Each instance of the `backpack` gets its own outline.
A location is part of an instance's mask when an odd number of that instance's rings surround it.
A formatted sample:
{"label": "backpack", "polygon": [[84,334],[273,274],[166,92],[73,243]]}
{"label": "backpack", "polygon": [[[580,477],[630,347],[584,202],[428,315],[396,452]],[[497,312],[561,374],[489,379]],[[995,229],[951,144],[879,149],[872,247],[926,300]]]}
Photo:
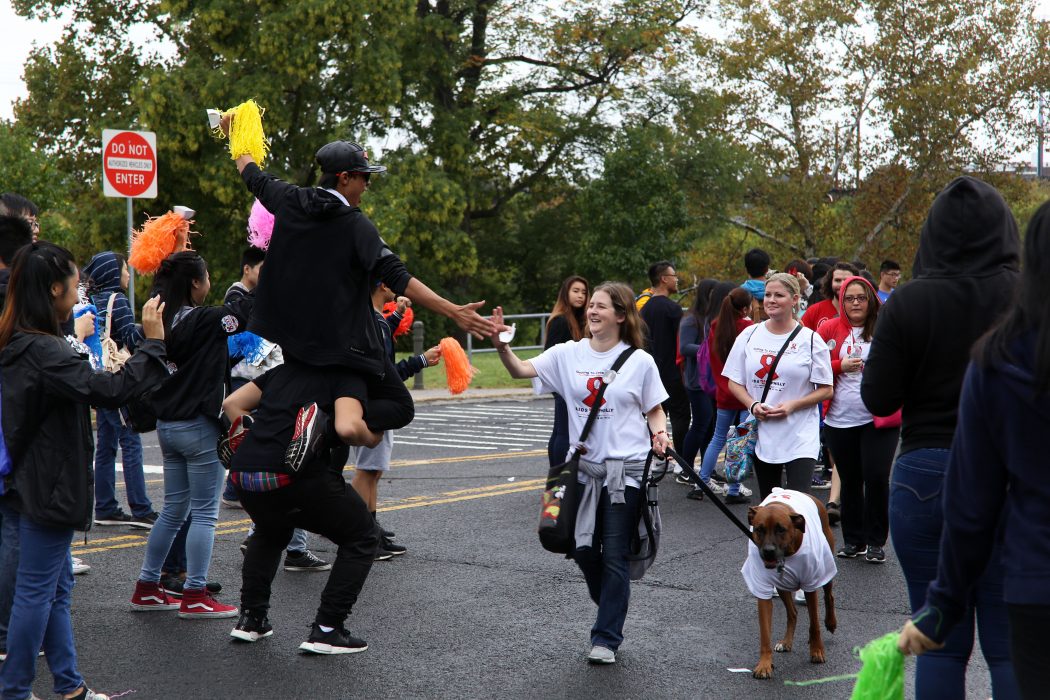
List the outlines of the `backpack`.
{"label": "backpack", "polygon": [[716,381],[710,361],[710,333],[708,331],[698,349],[696,355],[696,381],[702,391],[709,395],[715,395],[717,387]]}
{"label": "backpack", "polygon": [[[1,429],[0,431],[0,495],[6,494],[8,490],[8,483],[12,470],[13,464]],[[0,408],[0,421],[2,421],[2,408]],[[2,406],[2,401],[0,401],[0,406]]]}

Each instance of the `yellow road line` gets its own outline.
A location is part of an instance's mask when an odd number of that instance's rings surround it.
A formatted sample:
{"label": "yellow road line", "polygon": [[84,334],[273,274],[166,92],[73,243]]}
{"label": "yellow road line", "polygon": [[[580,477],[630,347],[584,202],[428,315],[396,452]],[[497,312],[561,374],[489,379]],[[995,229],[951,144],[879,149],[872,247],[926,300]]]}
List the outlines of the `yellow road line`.
{"label": "yellow road line", "polygon": [[[532,457],[546,455],[547,450],[533,450],[531,451],[511,452],[482,455],[459,456],[440,458],[408,460],[394,460],[390,463],[392,468],[412,466],[423,466],[433,464],[447,464],[451,463],[502,460],[521,457]],[[146,480],[146,484],[156,484],[163,483],[163,479]],[[343,471],[354,471],[354,467],[346,466]],[[119,481],[118,486],[123,487],[123,481]]]}
{"label": "yellow road line", "polygon": [[[445,492],[436,496],[413,496],[389,502],[378,507],[379,512],[384,512],[441,505],[539,490],[543,487],[546,479],[534,479]],[[96,540],[84,545],[73,545],[73,553],[79,555],[146,545],[146,537],[137,535],[128,535]],[[215,535],[247,532],[250,519],[228,520],[217,524]]]}

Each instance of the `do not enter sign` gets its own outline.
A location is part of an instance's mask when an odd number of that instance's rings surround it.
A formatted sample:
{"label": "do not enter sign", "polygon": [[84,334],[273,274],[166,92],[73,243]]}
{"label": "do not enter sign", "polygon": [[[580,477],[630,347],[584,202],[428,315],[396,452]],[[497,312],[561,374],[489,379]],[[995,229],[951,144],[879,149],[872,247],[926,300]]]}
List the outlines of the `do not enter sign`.
{"label": "do not enter sign", "polygon": [[157,175],[156,136],[153,132],[112,130],[103,130],[103,185],[104,195],[110,197],[145,198],[155,198],[157,194]]}

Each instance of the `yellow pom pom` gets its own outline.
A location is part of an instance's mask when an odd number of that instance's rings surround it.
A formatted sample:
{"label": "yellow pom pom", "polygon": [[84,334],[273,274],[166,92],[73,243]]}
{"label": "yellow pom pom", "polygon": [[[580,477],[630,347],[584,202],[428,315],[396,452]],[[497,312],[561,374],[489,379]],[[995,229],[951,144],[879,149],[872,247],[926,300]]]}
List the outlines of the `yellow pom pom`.
{"label": "yellow pom pom", "polygon": [[[263,111],[254,100],[249,100],[228,111],[223,115],[232,115],[229,137],[229,148],[231,159],[235,160],[243,155],[250,155],[258,165],[262,166],[269,150],[269,144],[264,133],[262,123],[262,115]],[[221,132],[216,129],[221,137]]]}

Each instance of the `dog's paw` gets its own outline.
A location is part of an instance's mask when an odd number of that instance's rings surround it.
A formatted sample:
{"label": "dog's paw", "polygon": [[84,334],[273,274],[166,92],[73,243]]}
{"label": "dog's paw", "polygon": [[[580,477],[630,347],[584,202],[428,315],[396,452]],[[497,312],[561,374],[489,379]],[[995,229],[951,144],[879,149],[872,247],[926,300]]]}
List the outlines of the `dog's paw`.
{"label": "dog's paw", "polygon": [[811,663],[818,664],[826,662],[825,651],[823,647],[818,648],[810,648],[810,659]]}
{"label": "dog's paw", "polygon": [[833,633],[837,630],[837,619],[835,613],[831,612],[830,614],[826,615],[825,622],[825,627],[829,633]]}
{"label": "dog's paw", "polygon": [[758,679],[770,679],[773,674],[773,665],[771,661],[760,661],[753,670],[753,678]]}
{"label": "dog's paw", "polygon": [[782,653],[790,652],[792,651],[792,647],[791,643],[783,641],[779,641],[774,647],[774,651]]}

